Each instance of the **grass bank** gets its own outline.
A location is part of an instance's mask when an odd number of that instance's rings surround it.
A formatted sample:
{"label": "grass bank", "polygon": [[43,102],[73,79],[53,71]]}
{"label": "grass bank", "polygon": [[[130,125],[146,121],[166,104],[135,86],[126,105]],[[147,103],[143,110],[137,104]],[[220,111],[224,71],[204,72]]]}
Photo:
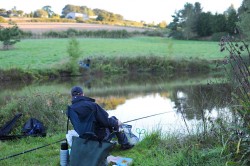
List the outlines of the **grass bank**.
{"label": "grass bank", "polygon": [[[132,149],[125,151],[121,151],[117,145],[110,153],[111,155],[116,156],[120,156],[129,157],[133,159],[133,165],[162,166],[170,166],[174,165],[179,166],[188,165],[221,166],[226,164],[226,158],[221,153],[223,149],[221,145],[216,142],[215,138],[210,137],[205,140],[201,139],[199,135],[186,137],[185,139],[178,136],[174,134],[165,135],[159,130],[151,133],[147,133],[144,139]],[[30,152],[14,157],[4,160],[0,161],[1,165],[48,165],[59,165],[60,143],[56,143],[49,146]],[[19,153],[31,149],[52,143],[65,138],[65,134],[59,133],[52,136],[48,136],[45,138],[39,138],[34,137],[24,138],[20,140],[7,142],[0,142],[1,148],[1,153],[0,158],[11,155]]]}
{"label": "grass bank", "polygon": [[[83,60],[87,58],[91,58],[91,69],[95,70],[95,69],[109,72],[116,71],[119,67],[119,71],[123,71],[134,70],[135,67],[140,71],[150,71],[157,70],[165,72],[166,68],[168,70],[176,67],[176,69],[172,71],[186,69],[187,66],[196,66],[196,64],[204,70],[207,70],[208,66],[214,65],[215,61],[223,59],[225,55],[219,52],[218,44],[217,42],[197,41],[181,41],[158,37],[132,37],[134,38],[122,39],[85,38],[78,39],[81,51],[81,54],[79,60]],[[69,39],[26,39],[16,44],[15,49],[7,51],[1,51],[0,58],[0,70],[4,73],[10,70],[15,69],[25,73],[29,72],[33,76],[51,76],[70,75],[71,71],[68,65],[70,60],[67,50]]]}

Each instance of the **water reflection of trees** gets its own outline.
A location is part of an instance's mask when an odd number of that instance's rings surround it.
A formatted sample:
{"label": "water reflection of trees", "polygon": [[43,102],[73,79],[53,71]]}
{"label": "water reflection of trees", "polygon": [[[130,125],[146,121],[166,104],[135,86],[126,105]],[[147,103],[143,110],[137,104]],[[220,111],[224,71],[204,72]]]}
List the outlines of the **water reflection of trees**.
{"label": "water reflection of trees", "polygon": [[196,85],[185,87],[177,87],[173,89],[173,94],[172,96],[175,103],[177,112],[182,113],[186,119],[192,120],[190,119],[204,120],[204,115],[206,110],[210,112],[214,109],[218,109],[225,108],[230,105],[231,99],[231,89],[229,85],[225,84],[214,84],[212,85]]}

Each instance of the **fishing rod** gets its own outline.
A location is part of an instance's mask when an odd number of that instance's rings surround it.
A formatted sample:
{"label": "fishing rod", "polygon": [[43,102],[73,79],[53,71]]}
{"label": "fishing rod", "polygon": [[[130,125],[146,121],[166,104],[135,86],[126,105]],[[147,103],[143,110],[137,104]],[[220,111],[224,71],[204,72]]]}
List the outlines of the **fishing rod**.
{"label": "fishing rod", "polygon": [[[44,145],[31,149],[25,151],[12,155],[1,158],[0,157],[0,161],[3,160],[17,156],[19,156],[19,155],[34,151],[38,149],[40,149],[51,145],[65,140],[65,138],[63,139],[61,139],[52,143]],[[147,116],[139,118],[138,118],[131,120],[123,122],[123,123],[127,123],[143,119],[159,115],[169,113],[174,111],[165,111],[167,112],[163,112]]]}
{"label": "fishing rod", "polygon": [[33,151],[37,150],[38,149],[46,147],[51,145],[65,140],[65,138],[60,140],[59,140],[49,144],[44,145],[31,149],[25,151],[12,155],[1,158],[0,157],[0,161],[3,160],[17,156],[23,154]]}
{"label": "fishing rod", "polygon": [[174,111],[167,111],[165,112],[159,113],[147,116],[139,118],[138,118],[131,120],[123,122],[124,123],[126,123],[136,121],[138,120],[147,118],[159,115],[169,113]]}

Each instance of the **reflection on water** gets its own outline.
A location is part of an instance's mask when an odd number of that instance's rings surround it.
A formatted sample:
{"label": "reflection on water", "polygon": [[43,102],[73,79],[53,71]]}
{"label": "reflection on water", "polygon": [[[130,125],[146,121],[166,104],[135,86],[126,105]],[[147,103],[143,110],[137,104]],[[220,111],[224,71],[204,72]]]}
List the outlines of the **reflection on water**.
{"label": "reflection on water", "polygon": [[140,128],[149,131],[157,129],[161,129],[165,132],[177,132],[181,134],[206,130],[207,125],[203,125],[208,119],[212,120],[219,117],[230,116],[230,109],[231,93],[230,86],[222,81],[212,83],[209,75],[205,76],[190,76],[182,75],[175,78],[170,78],[166,76],[158,75],[140,75],[112,76],[97,78],[99,77],[89,77],[67,78],[62,80],[58,80],[46,82],[39,82],[27,84],[17,83],[8,87],[8,84],[0,87],[0,109],[8,102],[10,94],[13,96],[21,94],[25,94],[29,95],[32,92],[38,90],[45,92],[55,91],[66,96],[69,96],[69,104],[70,102],[70,90],[72,86],[79,85],[83,87],[85,95],[91,97],[98,99],[111,100],[115,98],[124,98],[126,102],[116,103],[114,109],[107,110],[110,116],[115,116],[124,122],[147,116],[165,112],[164,114],[154,116],[127,123],[133,126],[132,131],[136,134]]}
{"label": "reflection on water", "polygon": [[[204,130],[202,129],[198,129],[202,122],[202,119],[191,119],[187,120],[182,113],[178,112],[176,108],[175,102],[169,98],[163,97],[158,93],[151,93],[153,94],[148,94],[144,96],[132,98],[127,100],[124,104],[120,105],[114,110],[108,110],[109,115],[118,117],[122,122],[133,121],[126,123],[133,126],[132,130],[137,136],[141,136],[140,131],[144,129],[147,131],[160,130],[164,132],[171,133],[186,134],[191,132],[196,134],[198,130]],[[229,111],[226,107],[218,110],[216,109],[210,110],[212,111],[206,110],[204,112],[204,117],[207,118],[209,117],[213,119],[227,115],[229,115]],[[158,114],[162,112],[164,114]]]}

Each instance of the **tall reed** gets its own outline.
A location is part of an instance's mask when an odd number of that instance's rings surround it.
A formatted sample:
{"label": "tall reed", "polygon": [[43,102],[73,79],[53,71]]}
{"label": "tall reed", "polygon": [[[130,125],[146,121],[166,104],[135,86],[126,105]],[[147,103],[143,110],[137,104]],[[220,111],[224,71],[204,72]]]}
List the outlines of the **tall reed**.
{"label": "tall reed", "polygon": [[224,61],[226,72],[233,87],[233,93],[234,105],[232,109],[235,114],[235,122],[231,128],[229,128],[230,132],[230,137],[227,142],[226,145],[228,152],[232,158],[234,163],[239,163],[243,165],[249,165],[250,163],[250,103],[250,56],[249,45],[243,40],[231,36],[227,36],[222,38],[220,43],[221,51],[225,51],[229,52],[229,54]]}

